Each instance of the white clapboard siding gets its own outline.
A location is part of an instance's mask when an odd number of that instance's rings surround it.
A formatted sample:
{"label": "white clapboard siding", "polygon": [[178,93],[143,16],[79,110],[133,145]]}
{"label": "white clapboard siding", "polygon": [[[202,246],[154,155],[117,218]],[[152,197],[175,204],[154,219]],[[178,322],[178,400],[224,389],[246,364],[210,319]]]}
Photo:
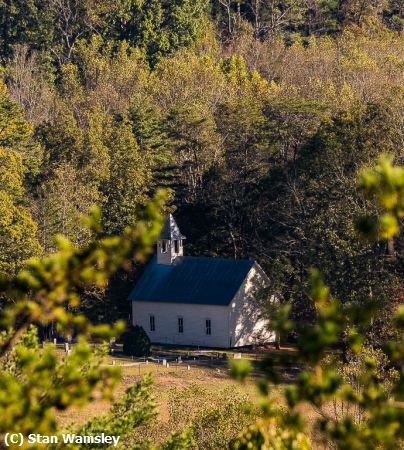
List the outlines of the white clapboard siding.
{"label": "white clapboard siding", "polygon": [[[133,324],[142,326],[145,330],[153,343],[181,345],[191,345],[207,347],[220,347],[224,348],[241,346],[273,341],[275,340],[275,334],[268,330],[266,321],[261,318],[256,300],[256,295],[258,291],[267,285],[268,279],[259,265],[255,263],[234,298],[228,306],[156,302],[132,301],[132,308]],[[211,319],[211,335],[206,335],[206,319]],[[183,334],[178,331],[178,317],[183,317]],[[155,331],[150,331],[150,315],[155,317]]]}
{"label": "white clapboard siding", "polygon": [[[206,305],[154,302],[146,302],[132,301],[133,324],[142,326],[149,336],[153,343],[185,345],[191,345],[211,347],[229,347],[229,310],[228,306]],[[184,330],[183,334],[178,332],[178,320],[179,316],[183,318]],[[211,335],[206,335],[206,319],[211,319]],[[155,331],[150,331],[150,315],[154,315],[155,319]]]}
{"label": "white clapboard siding", "polygon": [[231,311],[229,324],[231,336],[231,346],[236,347],[276,341],[275,340],[275,333],[269,330],[267,320],[263,320],[257,300],[257,295],[261,289],[268,285],[268,278],[260,266],[255,263],[229,306]]}

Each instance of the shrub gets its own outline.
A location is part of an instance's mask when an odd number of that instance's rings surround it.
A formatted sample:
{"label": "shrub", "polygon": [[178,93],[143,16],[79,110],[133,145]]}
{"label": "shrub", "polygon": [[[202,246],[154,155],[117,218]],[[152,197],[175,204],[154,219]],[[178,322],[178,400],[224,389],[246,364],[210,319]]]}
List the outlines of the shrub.
{"label": "shrub", "polygon": [[181,389],[175,388],[170,391],[168,406],[170,428],[174,430],[184,428],[188,425],[192,427],[196,450],[211,450],[228,449],[229,442],[236,437],[240,430],[252,424],[258,417],[259,410],[252,405],[247,394],[233,386],[222,389],[216,390],[194,383],[189,386]]}
{"label": "shrub", "polygon": [[129,330],[122,335],[123,349],[123,354],[130,356],[137,356],[137,357],[150,355],[151,342],[149,338],[144,329],[140,326],[134,326]]}

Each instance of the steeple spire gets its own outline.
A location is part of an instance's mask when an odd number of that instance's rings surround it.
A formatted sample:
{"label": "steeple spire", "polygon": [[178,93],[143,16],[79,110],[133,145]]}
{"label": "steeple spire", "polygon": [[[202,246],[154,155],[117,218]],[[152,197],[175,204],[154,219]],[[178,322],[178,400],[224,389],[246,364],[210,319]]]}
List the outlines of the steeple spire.
{"label": "steeple spire", "polygon": [[170,213],[163,226],[157,246],[157,260],[158,264],[172,264],[178,256],[183,256],[183,240],[187,238],[181,233],[178,226],[175,221],[174,217]]}

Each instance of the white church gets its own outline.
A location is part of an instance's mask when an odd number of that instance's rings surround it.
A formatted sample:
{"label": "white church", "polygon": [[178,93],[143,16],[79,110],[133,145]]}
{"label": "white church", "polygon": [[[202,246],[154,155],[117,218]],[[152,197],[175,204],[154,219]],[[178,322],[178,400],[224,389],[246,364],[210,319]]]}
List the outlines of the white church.
{"label": "white church", "polygon": [[238,260],[204,257],[184,256],[184,237],[181,233],[171,213],[163,227],[157,246],[157,253],[150,262],[128,298],[132,303],[132,315],[133,325],[141,325],[149,336],[152,343],[228,348],[271,342],[275,342],[275,333],[269,330],[267,322],[261,316],[255,301],[258,292],[268,284],[268,278],[258,263],[252,260]]}

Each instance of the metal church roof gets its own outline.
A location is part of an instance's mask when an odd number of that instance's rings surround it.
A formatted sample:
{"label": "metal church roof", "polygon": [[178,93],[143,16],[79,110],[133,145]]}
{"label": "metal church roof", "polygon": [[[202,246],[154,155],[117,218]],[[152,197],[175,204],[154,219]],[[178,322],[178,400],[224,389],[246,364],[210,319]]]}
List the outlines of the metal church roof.
{"label": "metal church roof", "polygon": [[157,259],[155,255],[127,299],[133,301],[199,304],[219,305],[226,306],[231,302],[255,262],[251,260],[237,260],[203,257],[177,257],[172,265],[157,264]]}
{"label": "metal church roof", "polygon": [[169,240],[180,240],[185,239],[187,238],[183,235],[182,235],[176,222],[174,218],[171,213],[168,218],[166,220],[163,226],[162,230],[160,234],[160,239]]}

